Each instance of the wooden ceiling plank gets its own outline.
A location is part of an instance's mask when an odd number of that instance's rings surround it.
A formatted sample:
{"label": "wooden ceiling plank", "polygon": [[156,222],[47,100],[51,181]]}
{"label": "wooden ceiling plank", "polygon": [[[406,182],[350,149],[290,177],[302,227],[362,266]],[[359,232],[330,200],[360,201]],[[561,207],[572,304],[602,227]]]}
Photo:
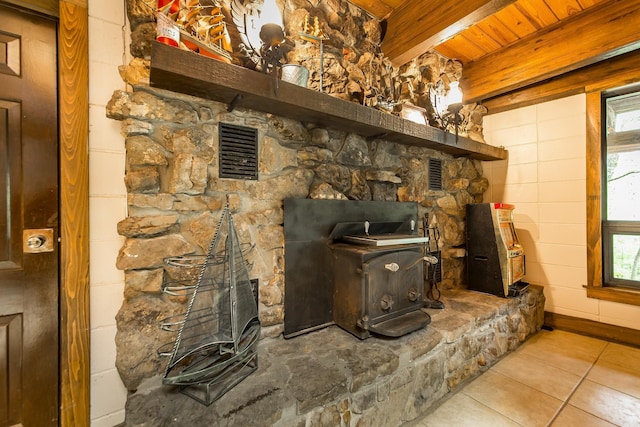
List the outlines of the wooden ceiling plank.
{"label": "wooden ceiling plank", "polygon": [[437,47],[437,52],[441,55],[447,58],[454,58],[460,61],[464,64],[472,61],[471,59],[451,45],[450,44],[452,39],[442,44]]}
{"label": "wooden ceiling plank", "polygon": [[531,21],[514,5],[510,5],[495,14],[496,18],[501,21],[504,25],[512,30],[519,38],[523,38],[535,32],[537,29]]}
{"label": "wooden ceiling plank", "polygon": [[382,49],[386,56],[396,65],[401,65],[453,37],[466,29],[514,2],[516,0],[467,0],[452,2],[431,2],[427,5],[420,1],[407,1],[393,12],[387,19],[388,25],[387,35],[382,44]]}
{"label": "wooden ceiling plank", "polygon": [[540,29],[556,23],[558,19],[551,9],[547,5],[543,0],[519,0],[515,5],[529,20],[538,29]]}
{"label": "wooden ceiling plank", "polygon": [[579,13],[583,10],[582,6],[578,3],[578,0],[545,0],[547,4],[553,11],[556,16],[561,20],[565,19],[572,15]]}
{"label": "wooden ceiling plank", "polygon": [[[461,60],[463,64],[485,56],[487,52],[481,48],[477,46],[471,41],[465,37],[461,34],[460,34],[447,41],[447,45],[454,50],[460,52],[464,52],[464,55],[467,62],[465,62],[462,58],[458,57],[453,57],[447,56],[447,58]],[[438,47],[438,52],[442,53]]]}
{"label": "wooden ceiling plank", "polygon": [[392,13],[395,7],[399,6],[400,2],[393,3],[391,4],[387,1],[365,0],[351,0],[350,3],[364,10],[379,19],[383,19]]}
{"label": "wooden ceiling plank", "polygon": [[595,5],[601,2],[603,0],[578,0],[582,8],[582,9],[586,9]]}
{"label": "wooden ceiling plank", "polygon": [[519,39],[515,33],[514,33],[499,20],[495,16],[491,16],[477,24],[477,27],[486,33],[503,46],[505,46]]}
{"label": "wooden ceiling plank", "polygon": [[637,31],[640,26],[640,0],[608,0],[577,15],[513,44],[508,48],[488,55],[465,66],[461,83],[465,96],[465,102],[475,102],[492,97],[613,57],[640,48]]}
{"label": "wooden ceiling plank", "polygon": [[463,38],[468,39],[469,41],[483,50],[485,54],[495,51],[504,46],[492,38],[489,34],[485,32],[476,25],[470,28],[462,33]]}

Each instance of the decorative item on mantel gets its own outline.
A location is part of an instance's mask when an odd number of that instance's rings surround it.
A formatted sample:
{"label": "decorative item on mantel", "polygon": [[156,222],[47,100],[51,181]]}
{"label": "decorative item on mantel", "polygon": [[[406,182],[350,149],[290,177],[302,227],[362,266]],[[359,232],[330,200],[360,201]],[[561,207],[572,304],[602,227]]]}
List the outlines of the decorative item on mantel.
{"label": "decorative item on mantel", "polygon": [[158,5],[156,16],[157,26],[157,33],[156,38],[158,41],[171,46],[178,47],[180,42],[180,32],[175,20],[170,17],[171,14],[176,16],[179,12],[179,5],[173,0],[158,0]]}
{"label": "decorative item on mantel", "polygon": [[443,130],[447,130],[450,125],[453,125],[455,129],[456,141],[457,143],[459,126],[463,122],[460,113],[463,107],[462,101],[463,95],[458,81],[454,81],[450,82],[447,89],[442,78],[435,87],[432,86],[430,90],[430,100],[433,107],[435,118]]}
{"label": "decorative item on mantel", "polygon": [[165,43],[201,54],[231,64],[231,43],[221,7],[216,0],[204,0],[207,4],[203,5],[200,0],[158,0],[157,18],[158,34],[157,40]]}
{"label": "decorative item on mantel", "polygon": [[303,30],[299,34],[300,38],[306,41],[319,45],[319,91],[323,93],[324,56],[324,40],[328,39],[320,27],[318,17],[314,17],[312,25],[309,14],[305,18],[303,25]]}
{"label": "decorative item on mantel", "polygon": [[[254,246],[240,245],[237,233],[227,201],[206,257],[188,256],[170,258],[165,262],[192,272],[184,282],[163,282],[163,292],[169,295],[190,297],[186,314],[163,319],[160,326],[164,330],[178,333],[175,342],[166,344],[159,349],[157,354],[170,357],[163,378],[163,384],[179,387],[181,392],[207,406],[215,401],[257,369],[257,346],[261,328],[258,317],[257,290],[252,286],[244,254]],[[194,269],[200,271],[194,284]]]}
{"label": "decorative item on mantel", "polygon": [[427,119],[427,114],[426,109],[415,105],[409,102],[403,102],[396,105],[395,109],[398,113],[400,117],[404,119],[409,120],[415,123],[426,125],[428,124]]}
{"label": "decorative item on mantel", "polygon": [[287,40],[285,35],[282,14],[275,0],[265,0],[261,3],[255,0],[232,0],[230,6],[232,17],[241,38],[240,51],[253,66],[265,73],[272,72],[277,76],[277,69],[280,65],[281,60],[293,49],[293,44]]}
{"label": "decorative item on mantel", "polygon": [[295,84],[302,87],[307,87],[307,84],[309,76],[309,70],[302,65],[298,64],[285,64],[281,66],[281,79],[284,81]]}

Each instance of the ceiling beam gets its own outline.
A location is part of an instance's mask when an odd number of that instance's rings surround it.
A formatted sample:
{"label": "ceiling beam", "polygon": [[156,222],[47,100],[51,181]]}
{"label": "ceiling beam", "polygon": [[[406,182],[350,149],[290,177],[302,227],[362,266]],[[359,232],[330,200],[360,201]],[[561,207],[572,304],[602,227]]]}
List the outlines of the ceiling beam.
{"label": "ceiling beam", "polygon": [[623,86],[638,82],[638,70],[640,70],[640,49],[627,54],[606,60],[562,75],[535,85],[526,87],[482,102],[488,110],[488,114],[493,114],[564,97],[580,93],[606,90],[618,86]]}
{"label": "ceiling beam", "polygon": [[640,0],[609,0],[549,28],[525,38],[505,49],[488,55],[463,67],[462,86],[465,103],[477,102],[504,94],[515,90],[640,48],[640,37],[637,32],[640,27]]}
{"label": "ceiling beam", "polygon": [[394,65],[401,65],[432,49],[436,46],[453,37],[469,27],[477,23],[515,1],[516,0],[480,0],[448,1],[415,1],[406,1],[391,13],[387,20],[387,32],[382,44],[382,50]]}

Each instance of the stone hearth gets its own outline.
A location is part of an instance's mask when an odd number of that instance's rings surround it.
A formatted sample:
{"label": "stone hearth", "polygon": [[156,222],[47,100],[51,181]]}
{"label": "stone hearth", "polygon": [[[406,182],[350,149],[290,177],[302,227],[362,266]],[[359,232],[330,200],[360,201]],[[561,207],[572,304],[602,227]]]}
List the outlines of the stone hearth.
{"label": "stone hearth", "polygon": [[259,344],[259,369],[208,408],[172,388],[151,386],[149,392],[140,389],[127,403],[126,426],[359,426],[394,426],[414,419],[430,410],[437,402],[466,381],[477,376],[542,328],[544,297],[541,287],[531,286],[529,292],[520,297],[506,299],[467,290],[443,290],[444,310],[427,310],[433,321],[427,328],[397,339],[372,338],[362,341],[335,326],[287,340],[269,340]]}

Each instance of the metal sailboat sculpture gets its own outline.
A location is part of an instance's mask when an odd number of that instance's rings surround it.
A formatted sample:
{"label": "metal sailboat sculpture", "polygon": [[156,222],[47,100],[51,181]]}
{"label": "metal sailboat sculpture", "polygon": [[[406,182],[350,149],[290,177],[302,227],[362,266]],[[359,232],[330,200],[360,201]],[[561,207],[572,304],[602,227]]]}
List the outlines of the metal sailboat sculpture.
{"label": "metal sailboat sculpture", "polygon": [[208,406],[257,369],[257,347],[260,331],[256,297],[252,289],[247,267],[227,201],[215,234],[202,266],[197,282],[193,288],[187,310],[182,321],[170,325],[180,327],[163,378],[163,384],[179,386],[182,392]]}

